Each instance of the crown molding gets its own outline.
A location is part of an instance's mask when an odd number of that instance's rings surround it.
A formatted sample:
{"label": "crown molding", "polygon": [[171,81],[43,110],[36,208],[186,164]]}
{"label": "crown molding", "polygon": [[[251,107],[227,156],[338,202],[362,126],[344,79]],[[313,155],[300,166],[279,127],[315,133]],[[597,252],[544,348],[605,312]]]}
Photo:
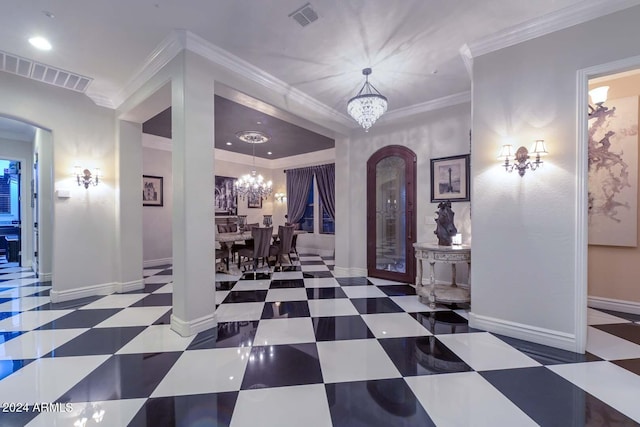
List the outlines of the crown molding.
{"label": "crown molding", "polygon": [[306,107],[326,118],[347,127],[352,127],[352,120],[343,114],[318,101],[314,98],[246,61],[211,43],[199,36],[189,31],[183,31],[186,43],[185,48],[215,63],[276,93],[281,96]]}
{"label": "crown molding", "polygon": [[462,59],[471,80],[473,79],[473,57],[470,49],[468,45],[464,44],[459,50]]}
{"label": "crown molding", "polygon": [[[282,169],[290,167],[298,167],[304,165],[322,163],[330,161],[335,161],[335,148],[277,159],[266,159],[252,156],[220,149],[214,148],[212,153],[216,160],[224,161],[249,167],[254,166],[271,170],[276,169]],[[172,143],[171,139],[142,133],[142,147],[147,148],[172,152]]]}
{"label": "crown molding", "polygon": [[108,96],[104,94],[96,92],[92,92],[89,88],[85,93],[87,97],[88,97],[98,106],[112,109],[116,109],[116,105],[112,99]]}
{"label": "crown molding", "polygon": [[252,166],[263,168],[270,169],[272,168],[271,164],[274,160],[266,159],[259,157],[255,157],[241,153],[237,153],[221,149],[214,148],[214,153],[216,161],[217,160],[225,161],[251,167]]}
{"label": "crown molding", "polygon": [[142,145],[144,148],[148,148],[172,152],[172,143],[171,139],[149,134],[143,133],[142,136]]}
{"label": "crown molding", "polygon": [[477,57],[495,51],[579,24],[640,4],[640,0],[591,0],[567,7],[546,15],[500,31],[488,36],[469,43],[468,47],[471,58]]}
{"label": "crown molding", "polygon": [[389,122],[424,113],[460,104],[466,103],[471,101],[471,91],[466,91],[456,94],[450,95],[436,99],[402,108],[391,111],[382,116],[378,123],[382,123],[389,124]]}
{"label": "crown molding", "polygon": [[272,169],[284,169],[294,167],[301,167],[314,164],[321,164],[331,162],[335,162],[336,158],[336,152],[335,148],[331,148],[324,150],[281,158],[272,160],[270,167]]}
{"label": "crown molding", "polygon": [[178,30],[174,30],[155,48],[133,75],[133,76],[113,98],[112,103],[115,108],[119,108],[125,100],[129,98],[186,47],[184,31]]}

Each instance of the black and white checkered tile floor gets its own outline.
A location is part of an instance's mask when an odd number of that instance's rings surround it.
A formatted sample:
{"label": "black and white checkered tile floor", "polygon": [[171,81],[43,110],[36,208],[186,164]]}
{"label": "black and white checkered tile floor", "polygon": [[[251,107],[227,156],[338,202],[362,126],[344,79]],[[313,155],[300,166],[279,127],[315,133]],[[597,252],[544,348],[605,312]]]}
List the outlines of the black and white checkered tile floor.
{"label": "black and white checkered tile floor", "polygon": [[517,426],[640,425],[640,316],[611,314],[589,309],[589,353],[578,355],[468,328],[465,311],[440,307],[434,311],[419,303],[411,286],[370,278],[333,278],[333,259],[302,255],[293,267],[254,279],[252,274],[241,277],[217,275],[218,329],[184,339],[169,329],[173,285],[170,266],[145,270],[145,291],[89,298],[56,305],[49,301],[50,283],[38,281],[33,274],[7,263],[0,267],[0,426],[284,426]]}

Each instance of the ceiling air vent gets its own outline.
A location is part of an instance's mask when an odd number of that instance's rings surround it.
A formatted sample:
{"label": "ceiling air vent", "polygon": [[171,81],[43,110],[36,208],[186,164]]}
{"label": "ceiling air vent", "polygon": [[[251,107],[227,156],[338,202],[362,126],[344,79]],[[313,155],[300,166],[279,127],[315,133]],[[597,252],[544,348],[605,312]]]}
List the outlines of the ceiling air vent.
{"label": "ceiling air vent", "polygon": [[290,14],[289,17],[291,17],[299,23],[303,27],[304,27],[318,19],[318,14],[313,9],[309,3],[308,3],[303,6]]}
{"label": "ceiling air vent", "polygon": [[27,78],[74,91],[84,93],[92,80],[91,78],[76,74],[60,69],[33,61],[4,51],[0,51],[0,71],[3,71],[22,76]]}

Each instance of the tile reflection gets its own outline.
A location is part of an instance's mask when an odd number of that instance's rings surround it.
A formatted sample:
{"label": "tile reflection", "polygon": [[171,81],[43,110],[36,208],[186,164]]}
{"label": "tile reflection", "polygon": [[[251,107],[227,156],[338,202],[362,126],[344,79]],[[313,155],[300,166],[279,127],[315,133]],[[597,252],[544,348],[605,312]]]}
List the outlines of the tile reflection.
{"label": "tile reflection", "polygon": [[252,347],[242,384],[241,390],[258,388],[286,386],[319,383],[323,382],[317,349],[315,343],[302,344],[282,345]]}
{"label": "tile reflection", "polygon": [[329,384],[325,384],[332,421],[334,427],[348,427],[361,425],[386,427],[399,425],[406,426],[431,426],[435,425],[419,403],[416,397],[407,385],[403,379],[387,379],[383,380],[376,380]]}
{"label": "tile reflection", "polygon": [[361,316],[357,316],[318,317],[312,319],[315,334],[318,341],[348,340],[355,339],[360,339],[375,338],[374,334],[371,332]]}
{"label": "tile reflection", "polygon": [[129,424],[129,427],[183,426],[229,426],[237,398],[238,392],[223,392],[221,393],[214,393],[156,398],[149,399]]}
{"label": "tile reflection", "polygon": [[188,350],[201,349],[243,347],[250,348],[253,344],[259,321],[238,321],[236,322],[222,322],[218,324],[217,328],[213,328],[198,334],[197,335],[187,349]]}
{"label": "tile reflection", "polygon": [[438,340],[435,336],[422,337],[394,338],[378,340],[397,368],[403,376],[429,375],[436,374],[471,371],[472,369],[464,362],[452,351]]}
{"label": "tile reflection", "polygon": [[28,364],[34,360],[0,360],[0,380],[12,374]]}
{"label": "tile reflection", "polygon": [[519,369],[488,371],[479,373],[489,382],[540,425],[548,425],[567,426],[571,425],[608,426],[629,426],[637,424],[623,414],[546,368],[542,367],[532,367]]}
{"label": "tile reflection", "polygon": [[58,402],[86,402],[119,399],[146,398],[151,394],[180,356],[182,352],[167,352],[163,353],[114,355],[92,372],[75,386],[58,399]]}
{"label": "tile reflection", "polygon": [[265,303],[261,319],[289,318],[298,317],[309,317],[310,313],[308,303],[305,301],[286,301],[282,302]]}
{"label": "tile reflection", "polygon": [[466,333],[470,332],[468,325],[468,321],[457,313],[449,311],[439,311],[435,312],[428,312],[408,313],[413,317],[431,332],[435,335],[440,334],[445,334]]}

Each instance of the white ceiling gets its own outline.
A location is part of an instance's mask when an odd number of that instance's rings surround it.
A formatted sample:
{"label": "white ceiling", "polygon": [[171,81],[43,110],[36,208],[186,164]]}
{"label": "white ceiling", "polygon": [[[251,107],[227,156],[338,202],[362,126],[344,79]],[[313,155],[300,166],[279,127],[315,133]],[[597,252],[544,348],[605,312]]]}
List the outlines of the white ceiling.
{"label": "white ceiling", "polygon": [[[470,90],[470,79],[459,51],[463,45],[531,19],[568,7],[578,7],[587,3],[604,3],[600,0],[314,0],[310,3],[319,15],[318,20],[304,28],[287,16],[308,0],[134,0],[32,0],[28,1],[6,0],[0,15],[0,49],[37,61],[93,78],[89,92],[112,99],[139,70],[153,50],[175,29],[185,29],[243,59],[341,113],[346,114],[346,101],[357,92],[363,82],[361,68],[373,66],[372,82],[389,100],[391,111]],[[48,52],[36,51],[26,40],[36,34],[48,37],[54,48]],[[46,17],[43,11],[53,12],[55,18]]]}

